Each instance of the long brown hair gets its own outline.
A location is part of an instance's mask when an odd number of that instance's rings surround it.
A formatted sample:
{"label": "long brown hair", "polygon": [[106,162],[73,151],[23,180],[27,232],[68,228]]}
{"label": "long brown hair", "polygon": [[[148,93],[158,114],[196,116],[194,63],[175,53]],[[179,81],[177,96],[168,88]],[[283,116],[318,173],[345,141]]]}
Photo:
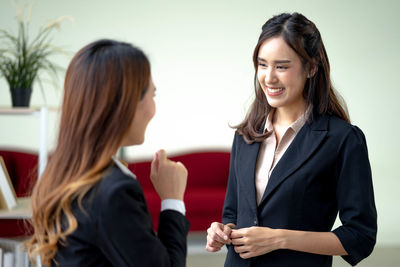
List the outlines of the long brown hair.
{"label": "long brown hair", "polygon": [[261,45],[267,40],[274,37],[282,37],[285,42],[298,54],[302,61],[303,67],[309,66],[316,69],[316,73],[312,77],[307,79],[304,89],[303,94],[306,101],[307,107],[313,106],[313,112],[310,113],[309,122],[312,122],[314,114],[330,114],[338,116],[348,122],[350,122],[344,102],[334,90],[330,77],[330,67],[328,57],[320,34],[314,23],[301,14],[297,13],[290,14],[284,13],[273,17],[266,22],[262,28],[262,32],[253,53],[253,62],[255,70],[255,76],[254,80],[255,90],[255,98],[244,121],[235,127],[248,143],[263,141],[268,136],[263,131],[263,126],[272,107],[268,103],[266,97],[257,79],[258,55]]}
{"label": "long brown hair", "polygon": [[[129,44],[110,40],[99,40],[84,47],[74,56],[67,70],[64,88],[64,97],[57,146],[41,178],[36,185],[32,194],[32,222],[34,229],[34,234],[26,244],[31,258],[39,254],[44,265],[50,265],[58,249],[58,244],[64,244],[67,236],[77,228],[77,221],[71,210],[71,201],[78,200],[80,208],[83,196],[101,179],[103,173],[111,163],[111,158],[117,151],[133,119],[138,101],[142,98],[149,85],[150,71],[149,61],[143,52]],[[67,218],[67,226],[65,230],[62,226],[62,216]]]}

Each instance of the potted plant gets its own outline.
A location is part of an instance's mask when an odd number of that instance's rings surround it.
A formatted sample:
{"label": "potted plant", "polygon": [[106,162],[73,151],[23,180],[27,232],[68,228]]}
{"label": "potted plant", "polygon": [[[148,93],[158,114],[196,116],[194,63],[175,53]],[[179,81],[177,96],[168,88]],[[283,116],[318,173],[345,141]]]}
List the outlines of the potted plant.
{"label": "potted plant", "polygon": [[19,9],[18,20],[18,31],[16,35],[6,30],[0,29],[0,75],[5,78],[10,88],[13,107],[28,107],[32,91],[32,87],[35,82],[39,83],[45,103],[46,101],[42,81],[40,76],[42,72],[46,72],[53,80],[57,79],[58,72],[63,69],[48,58],[53,55],[65,52],[58,47],[51,45],[51,34],[54,29],[59,27],[60,22],[69,17],[62,17],[52,22],[45,25],[41,26],[36,36],[31,39],[29,35],[29,19],[23,19],[23,10]]}

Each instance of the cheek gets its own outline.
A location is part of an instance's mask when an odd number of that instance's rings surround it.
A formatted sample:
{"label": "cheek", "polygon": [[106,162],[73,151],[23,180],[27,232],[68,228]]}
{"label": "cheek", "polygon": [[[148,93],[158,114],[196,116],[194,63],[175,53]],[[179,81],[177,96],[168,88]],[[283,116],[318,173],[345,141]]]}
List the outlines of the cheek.
{"label": "cheek", "polygon": [[304,70],[299,68],[300,69],[294,70],[291,72],[286,73],[287,75],[286,80],[290,81],[293,85],[299,87],[303,87],[305,83],[306,79],[306,74]]}
{"label": "cheek", "polygon": [[257,79],[260,85],[262,86],[264,83],[264,75],[262,71],[258,71],[257,74]]}
{"label": "cheek", "polygon": [[156,112],[156,105],[154,99],[153,100],[152,98],[151,103],[149,106],[149,110],[148,115],[150,121],[154,116]]}
{"label": "cheek", "polygon": [[305,81],[300,73],[296,72],[297,73],[286,72],[280,76],[280,80],[287,86],[292,88],[296,90],[302,90],[304,86],[305,82]]}
{"label": "cheek", "polygon": [[299,94],[302,94],[303,92],[306,81],[305,79],[301,78],[300,78],[297,80],[295,85],[297,90]]}

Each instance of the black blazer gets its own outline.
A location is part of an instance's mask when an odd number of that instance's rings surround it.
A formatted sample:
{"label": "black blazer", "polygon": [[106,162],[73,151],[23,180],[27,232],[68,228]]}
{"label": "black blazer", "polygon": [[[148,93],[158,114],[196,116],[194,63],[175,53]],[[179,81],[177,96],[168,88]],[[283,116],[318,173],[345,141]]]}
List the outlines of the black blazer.
{"label": "black blazer", "polygon": [[[259,206],[256,205],[255,172],[260,143],[246,144],[242,136],[235,134],[231,155],[230,172],[223,212],[223,223],[234,223],[239,228],[256,226],[307,231],[331,231],[338,212],[342,225],[332,232],[336,234],[349,255],[342,257],[353,266],[371,253],[376,242],[377,224],[377,215],[374,200],[371,172],[365,138],[361,130],[334,116],[318,116],[313,123],[304,125],[273,170]],[[233,246],[229,246],[225,266],[233,267],[237,266],[312,267],[332,266],[332,257],[287,250],[279,250],[246,260],[241,258],[234,250]]]}
{"label": "black blazer", "polygon": [[93,266],[99,267],[104,266],[130,267],[135,266],[186,266],[187,241],[186,237],[189,229],[189,223],[185,216],[176,211],[168,210],[161,212],[159,222],[158,235],[155,234],[141,187],[137,180],[123,173],[117,166],[113,165],[110,170],[101,180],[83,199],[83,204],[86,214],[79,209],[75,202],[71,208],[78,221],[78,228],[71,234],[67,236],[66,247],[60,244],[55,259],[61,266],[75,267],[82,266],[88,267]]}

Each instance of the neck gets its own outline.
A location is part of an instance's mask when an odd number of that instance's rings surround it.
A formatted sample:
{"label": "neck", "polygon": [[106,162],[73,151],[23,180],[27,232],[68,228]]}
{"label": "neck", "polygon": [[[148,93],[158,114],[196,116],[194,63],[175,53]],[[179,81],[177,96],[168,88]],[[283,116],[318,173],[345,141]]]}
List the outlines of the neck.
{"label": "neck", "polygon": [[284,126],[288,126],[292,124],[302,115],[303,115],[306,110],[306,106],[304,102],[303,104],[295,108],[291,107],[281,107],[276,109],[273,120],[274,124],[276,124]]}

